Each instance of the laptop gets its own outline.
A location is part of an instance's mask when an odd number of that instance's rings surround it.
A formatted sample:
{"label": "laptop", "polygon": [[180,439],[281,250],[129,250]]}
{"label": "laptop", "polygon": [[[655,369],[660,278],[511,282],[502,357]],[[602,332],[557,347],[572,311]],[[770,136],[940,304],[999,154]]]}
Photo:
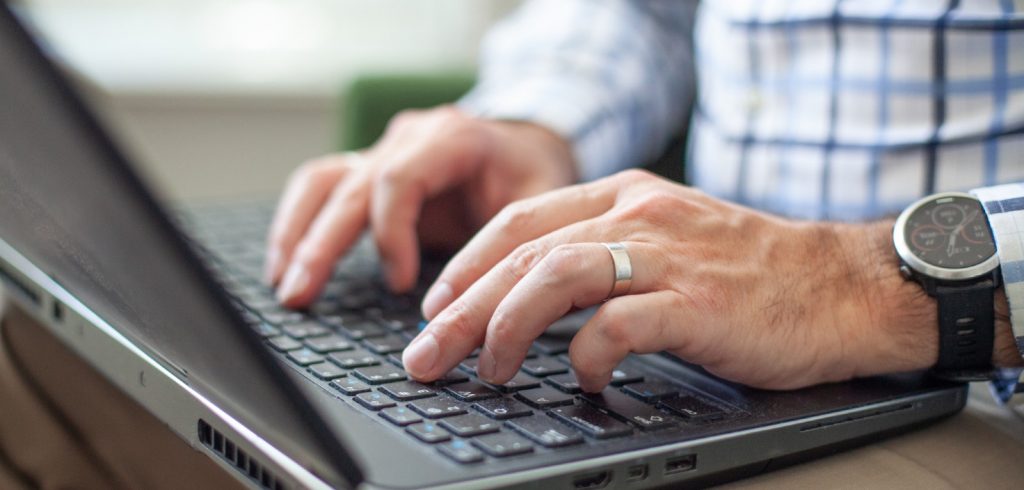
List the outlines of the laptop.
{"label": "laptop", "polygon": [[934,380],[922,372],[878,377],[787,392],[761,391],[726,382],[666,354],[631,356],[617,369],[611,386],[600,395],[580,394],[565,353],[572,335],[589,314],[585,311],[562,319],[535,343],[519,375],[510,383],[495,387],[477,380],[473,356],[439,382],[419,385],[403,372],[399,354],[420,328],[419,296],[443,260],[430,259],[415,293],[393,296],[382,285],[373,248],[364,242],[340,264],[323,297],[307,311],[284,310],[258,280],[265,231],[273,205],[263,202],[230,202],[201,206],[168,205],[153,195],[46,53],[6,6],[0,10],[0,277],[7,295],[190,445],[249,487],[266,489],[333,488],[480,488],[531,487],[580,489],[700,486],[751,475],[847,448],[948,417],[964,407],[967,386]]}

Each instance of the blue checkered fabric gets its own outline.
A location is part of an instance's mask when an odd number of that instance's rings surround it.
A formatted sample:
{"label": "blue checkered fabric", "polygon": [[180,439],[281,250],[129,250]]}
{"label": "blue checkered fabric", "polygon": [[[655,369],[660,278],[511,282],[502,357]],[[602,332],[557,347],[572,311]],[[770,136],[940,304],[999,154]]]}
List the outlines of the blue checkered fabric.
{"label": "blue checkered fabric", "polygon": [[[688,116],[691,120],[687,167],[690,182],[712,195],[782,215],[803,219],[862,220],[895,215],[916,199],[935,192],[970,189],[1024,181],[1024,0],[706,0],[702,2],[675,0],[533,0],[496,27],[484,41],[479,85],[459,104],[468,111],[484,117],[530,121],[547,126],[572,142],[583,178],[591,179],[651,160],[659,153]],[[1024,322],[1024,292],[1013,280],[1021,263],[1007,260],[1003,270],[1016,322]],[[1000,255],[1021,251],[1021,237],[1000,239]],[[1010,236],[1007,219],[990,214],[996,236]],[[1003,187],[998,202],[1024,197],[1024,187]]]}

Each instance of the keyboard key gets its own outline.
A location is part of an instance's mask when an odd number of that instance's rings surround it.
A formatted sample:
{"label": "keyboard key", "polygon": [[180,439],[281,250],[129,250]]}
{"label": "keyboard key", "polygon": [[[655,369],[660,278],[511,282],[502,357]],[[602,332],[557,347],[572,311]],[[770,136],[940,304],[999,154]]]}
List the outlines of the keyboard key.
{"label": "keyboard key", "polygon": [[630,422],[644,430],[652,430],[674,425],[673,418],[668,415],[613,388],[607,388],[600,393],[583,395],[584,400],[623,420]]}
{"label": "keyboard key", "polygon": [[494,457],[504,457],[532,452],[534,447],[525,439],[512,433],[506,432],[494,434],[486,435],[472,440],[472,444],[486,453]]}
{"label": "keyboard key", "polygon": [[532,410],[524,404],[511,398],[496,398],[477,402],[472,407],[491,418],[502,420],[531,415],[533,414]]}
{"label": "keyboard key", "polygon": [[679,415],[689,419],[706,419],[711,420],[720,418],[724,416],[723,410],[692,396],[681,396],[661,400],[659,406]]}
{"label": "keyboard key", "polygon": [[324,354],[332,352],[351,350],[353,347],[350,342],[338,335],[331,334],[324,336],[307,339],[304,344],[311,349],[319,353]]}
{"label": "keyboard key", "polygon": [[459,440],[454,441],[438,446],[438,449],[441,453],[457,462],[465,464],[480,462],[484,459],[484,454],[465,441]]}
{"label": "keyboard key", "polygon": [[297,350],[289,351],[287,357],[294,363],[304,367],[324,361],[324,356],[307,348],[302,348]]}
{"label": "keyboard key", "polygon": [[338,326],[339,331],[354,340],[363,340],[363,339],[383,336],[388,333],[385,328],[374,322],[366,320],[350,323],[345,323]]}
{"label": "keyboard key", "polygon": [[440,422],[440,425],[455,435],[462,437],[469,437],[499,431],[499,423],[476,414],[466,414],[445,419]]}
{"label": "keyboard key", "polygon": [[424,423],[411,425],[406,428],[406,431],[414,436],[421,441],[432,444],[447,441],[451,439],[450,433],[432,421],[425,421]]}
{"label": "keyboard key", "polygon": [[582,393],[574,373],[568,373],[566,374],[556,375],[545,378],[545,383],[554,387],[566,393],[573,394]]}
{"label": "keyboard key", "polygon": [[297,323],[304,321],[305,317],[302,313],[284,310],[277,311],[271,311],[262,313],[261,315],[265,321],[273,325],[283,325]]}
{"label": "keyboard key", "polygon": [[552,358],[540,357],[535,359],[529,359],[525,360],[522,366],[522,370],[527,373],[534,376],[542,377],[551,375],[567,373],[569,370],[567,366]]}
{"label": "keyboard key", "polygon": [[487,384],[491,387],[503,392],[508,393],[540,387],[540,380],[531,376],[521,373],[516,373],[516,375],[509,381],[501,385],[495,385]]}
{"label": "keyboard key", "polygon": [[422,418],[407,408],[401,407],[391,407],[383,410],[378,414],[393,424],[400,426],[407,426],[412,424],[421,422]]}
{"label": "keyboard key", "polygon": [[367,366],[373,366],[379,364],[379,360],[367,351],[357,349],[352,351],[331,353],[328,357],[329,360],[347,369],[350,369]]}
{"label": "keyboard key", "polygon": [[679,392],[679,387],[670,383],[659,381],[650,381],[626,385],[623,389],[626,393],[649,403],[653,403],[661,399],[676,396]]}
{"label": "keyboard key", "polygon": [[371,410],[379,410],[396,406],[395,402],[378,392],[366,392],[360,394],[355,397],[356,401],[361,405]]}
{"label": "keyboard key", "polygon": [[568,352],[571,339],[551,336],[541,336],[534,341],[533,346],[535,348],[540,352],[547,355],[556,355]]}
{"label": "keyboard key", "polygon": [[353,378],[346,377],[342,379],[338,379],[331,382],[331,386],[337,389],[345,395],[352,396],[366,392],[371,391],[371,387],[363,382]]}
{"label": "keyboard key", "polygon": [[287,336],[283,336],[273,337],[267,340],[270,346],[274,349],[281,352],[285,352],[302,348],[302,344],[298,341]]}
{"label": "keyboard key", "polygon": [[383,355],[404,350],[407,344],[406,339],[394,334],[389,334],[384,336],[371,338],[363,341],[363,344],[372,351],[378,354]]}
{"label": "keyboard key", "polygon": [[461,383],[465,382],[469,380],[469,376],[460,372],[457,370],[453,370],[448,373],[440,378],[434,381],[434,384],[438,386],[444,386]]}
{"label": "keyboard key", "polygon": [[574,399],[572,395],[566,394],[549,387],[543,387],[535,389],[522,391],[515,394],[517,398],[536,408],[544,409],[556,406],[572,404]]}
{"label": "keyboard key", "polygon": [[252,325],[257,334],[264,338],[267,338],[277,336],[281,334],[280,330],[278,328],[266,323],[260,321]]}
{"label": "keyboard key", "polygon": [[346,372],[340,367],[334,364],[327,362],[323,362],[315,364],[308,367],[309,372],[318,378],[324,380],[331,380],[347,376]]}
{"label": "keyboard key", "polygon": [[586,434],[598,439],[605,439],[629,435],[633,431],[629,426],[602,412],[591,406],[585,404],[573,406],[557,408],[551,411],[551,415],[581,430]]}
{"label": "keyboard key", "polygon": [[414,381],[405,381],[401,382],[392,383],[382,386],[379,390],[399,401],[406,401],[432,397],[437,393],[430,387]]}
{"label": "keyboard key", "polygon": [[388,365],[379,365],[381,366],[361,367],[353,370],[353,374],[367,383],[374,385],[406,380],[407,376],[405,371],[396,367]]}
{"label": "keyboard key", "polygon": [[430,419],[437,419],[452,416],[461,415],[467,413],[466,406],[453,400],[441,397],[435,397],[421,400],[408,404],[409,408],[423,416]]}
{"label": "keyboard key", "polygon": [[567,446],[583,442],[583,438],[577,431],[546,416],[532,416],[506,421],[507,426],[537,443],[550,448]]}
{"label": "keyboard key", "polygon": [[470,381],[449,386],[444,390],[461,401],[472,402],[492,398],[496,398],[500,396],[498,392],[481,383],[474,381]]}
{"label": "keyboard key", "polygon": [[627,369],[615,369],[612,373],[610,384],[614,386],[622,386],[628,384],[640,382],[644,380],[643,374]]}
{"label": "keyboard key", "polygon": [[283,326],[282,329],[287,335],[297,339],[304,339],[310,337],[316,337],[326,335],[331,332],[326,327],[316,322],[310,321],[304,321],[302,322]]}
{"label": "keyboard key", "polygon": [[468,373],[476,376],[476,370],[479,362],[479,358],[466,358],[459,364],[459,368]]}

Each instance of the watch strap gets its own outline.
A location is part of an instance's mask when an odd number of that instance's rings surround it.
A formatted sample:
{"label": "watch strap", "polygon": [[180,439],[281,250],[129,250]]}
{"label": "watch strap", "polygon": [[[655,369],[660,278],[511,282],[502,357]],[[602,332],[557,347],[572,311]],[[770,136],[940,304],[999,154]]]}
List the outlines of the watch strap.
{"label": "watch strap", "polygon": [[987,279],[973,284],[953,286],[937,285],[934,292],[938,305],[939,333],[939,355],[935,370],[950,372],[992,371],[991,361],[994,341],[994,296],[995,284],[993,280]]}

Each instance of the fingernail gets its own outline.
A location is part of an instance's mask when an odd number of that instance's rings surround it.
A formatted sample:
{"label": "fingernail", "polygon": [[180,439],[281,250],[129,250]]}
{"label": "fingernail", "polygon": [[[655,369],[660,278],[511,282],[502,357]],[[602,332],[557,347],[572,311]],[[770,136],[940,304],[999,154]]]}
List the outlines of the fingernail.
{"label": "fingernail", "polygon": [[453,290],[447,282],[440,282],[433,285],[425,296],[422,305],[422,310],[425,317],[429,319],[434,317],[438,313],[453,299]]}
{"label": "fingernail", "polygon": [[275,247],[268,249],[264,266],[264,271],[263,280],[266,285],[273,285],[274,280],[280,266],[280,262],[281,254],[279,249]]}
{"label": "fingernail", "polygon": [[303,264],[294,263],[287,271],[277,292],[277,299],[281,302],[286,302],[301,294],[308,284],[310,279],[309,271]]}
{"label": "fingernail", "polygon": [[485,381],[492,382],[496,373],[496,361],[489,349],[485,346],[481,351],[478,359],[477,372],[478,376]]}
{"label": "fingernail", "polygon": [[421,377],[429,373],[436,363],[440,354],[439,346],[434,336],[429,333],[424,333],[414,340],[414,342],[405,349],[402,358],[405,370],[415,377]]}

